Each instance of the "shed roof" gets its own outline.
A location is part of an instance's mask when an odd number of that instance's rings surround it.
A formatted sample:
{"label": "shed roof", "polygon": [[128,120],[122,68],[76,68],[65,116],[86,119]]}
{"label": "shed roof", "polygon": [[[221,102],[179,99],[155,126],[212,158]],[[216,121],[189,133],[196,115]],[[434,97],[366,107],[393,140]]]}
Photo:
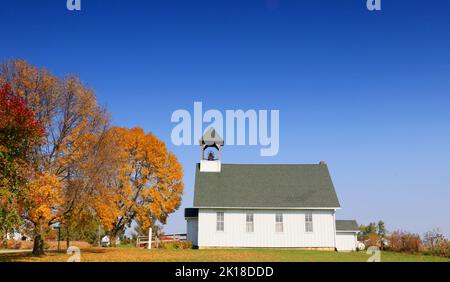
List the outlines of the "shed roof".
{"label": "shed roof", "polygon": [[356,220],[336,220],[336,230],[339,231],[359,231],[359,228],[357,223]]}

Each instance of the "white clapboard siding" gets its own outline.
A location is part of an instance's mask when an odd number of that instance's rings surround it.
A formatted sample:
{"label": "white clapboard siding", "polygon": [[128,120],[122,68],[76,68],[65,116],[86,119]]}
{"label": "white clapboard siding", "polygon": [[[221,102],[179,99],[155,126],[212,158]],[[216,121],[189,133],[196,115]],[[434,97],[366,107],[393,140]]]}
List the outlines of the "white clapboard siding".
{"label": "white clapboard siding", "polygon": [[339,251],[355,251],[357,246],[357,233],[355,232],[337,232],[336,235],[336,249]]}
{"label": "white clapboard siding", "polygon": [[198,245],[198,218],[188,218],[187,221],[187,240],[192,242],[193,245],[196,246]]}
{"label": "white clapboard siding", "polygon": [[[203,247],[287,247],[310,248],[335,248],[335,243],[334,210],[247,210],[225,209],[216,210],[212,209],[200,209],[198,223],[198,246]],[[224,232],[216,231],[216,211],[224,212]],[[311,212],[313,216],[313,232],[309,233],[305,231],[305,212]],[[254,213],[254,232],[246,232],[246,216],[247,212]],[[275,225],[275,217],[276,213],[283,213],[283,233],[276,232]]]}

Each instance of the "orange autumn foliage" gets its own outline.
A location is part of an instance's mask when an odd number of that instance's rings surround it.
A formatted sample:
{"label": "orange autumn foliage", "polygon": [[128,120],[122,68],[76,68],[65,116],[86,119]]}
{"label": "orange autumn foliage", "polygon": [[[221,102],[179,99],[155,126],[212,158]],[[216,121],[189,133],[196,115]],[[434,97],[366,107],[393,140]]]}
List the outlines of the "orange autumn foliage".
{"label": "orange autumn foliage", "polygon": [[45,173],[40,175],[36,175],[25,187],[23,202],[24,210],[24,214],[29,221],[33,223],[34,227],[44,232],[54,220],[58,218],[58,214],[64,198],[62,192],[62,186],[57,177],[48,173]]}
{"label": "orange autumn foliage", "polygon": [[[51,182],[50,178],[55,177],[59,184],[53,183],[54,194],[49,196],[54,196],[61,193],[63,201],[52,209],[52,215],[58,219],[50,218],[45,229],[42,224],[49,213],[48,207],[55,205],[37,201],[33,203],[33,199],[39,199],[38,195],[32,193],[27,195],[21,191],[19,198],[28,197],[19,200],[25,204],[25,212],[22,216],[29,233],[42,237],[51,224],[71,221],[77,218],[74,211],[86,206],[86,201],[96,187],[90,184],[96,182],[89,178],[96,175],[97,167],[91,166],[92,170],[88,172],[88,168],[83,166],[90,158],[95,155],[96,144],[91,143],[108,127],[109,117],[106,111],[101,107],[97,103],[94,91],[86,86],[75,76],[68,76],[64,78],[58,78],[44,69],[40,69],[22,60],[13,60],[0,65],[0,84],[7,83],[15,95],[25,102],[27,107],[39,121],[45,132],[42,137],[42,142],[32,150],[29,157],[26,178],[31,184],[43,182],[42,176]],[[89,144],[86,150],[79,151],[75,149],[78,144],[85,144]],[[36,217],[40,219],[37,225],[35,221]],[[45,188],[52,185],[44,185]]]}
{"label": "orange autumn foliage", "polygon": [[115,150],[110,151],[113,155],[112,161],[115,165],[104,184],[104,189],[100,189],[94,200],[95,209],[101,221],[112,237],[117,236],[136,219],[141,223],[143,228],[149,228],[155,220],[165,223],[169,214],[173,212],[179,207],[183,190],[182,178],[183,174],[181,165],[173,154],[167,151],[166,145],[152,134],[146,133],[140,128],[127,129],[127,128],[114,127],[108,133],[108,138],[110,145]]}
{"label": "orange autumn foliage", "polygon": [[[20,203],[20,216],[24,222],[13,222],[14,227],[26,227],[25,234],[34,235],[35,243],[44,239],[54,223],[58,223],[65,228],[68,235],[70,227],[85,228],[79,214],[87,214],[89,218],[100,222],[113,237],[119,235],[135,220],[141,222],[144,229],[150,227],[157,221],[165,223],[168,216],[179,207],[183,190],[182,177],[182,168],[175,156],[167,150],[165,144],[153,135],[138,128],[131,129],[115,127],[109,128],[109,114],[97,104],[94,91],[86,86],[75,76],[59,78],[22,60],[13,60],[0,65],[0,84],[6,83],[11,86],[11,90],[29,109],[29,115],[38,119],[44,131],[39,143],[30,151],[27,166],[23,168],[25,181],[17,196],[10,196]],[[43,241],[34,246],[33,254],[43,254]]]}

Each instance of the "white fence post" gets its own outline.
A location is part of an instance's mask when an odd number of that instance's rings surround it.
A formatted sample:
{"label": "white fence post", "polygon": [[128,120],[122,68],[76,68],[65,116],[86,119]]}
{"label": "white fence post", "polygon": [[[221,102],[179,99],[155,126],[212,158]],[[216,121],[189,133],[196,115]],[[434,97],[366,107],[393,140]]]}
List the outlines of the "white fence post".
{"label": "white fence post", "polygon": [[148,249],[151,249],[152,239],[152,228],[149,228],[149,233],[148,238],[149,236],[148,241]]}

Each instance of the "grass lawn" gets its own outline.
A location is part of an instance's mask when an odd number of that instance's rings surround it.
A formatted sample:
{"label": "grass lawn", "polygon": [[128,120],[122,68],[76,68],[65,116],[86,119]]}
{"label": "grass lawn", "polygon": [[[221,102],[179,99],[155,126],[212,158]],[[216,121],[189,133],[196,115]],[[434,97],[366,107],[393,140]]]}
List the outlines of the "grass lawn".
{"label": "grass lawn", "polygon": [[[370,257],[364,252],[341,253],[322,251],[312,251],[281,249],[220,249],[198,250],[169,250],[155,249],[151,250],[139,249],[132,247],[108,248],[92,247],[94,248],[86,248],[81,250],[81,261],[84,262],[242,262],[352,262],[364,262]],[[33,257],[29,254],[0,254],[0,262],[65,262],[70,257],[66,253],[48,252],[44,257]],[[431,256],[386,252],[381,252],[381,260],[385,262],[450,262],[450,259]]]}

